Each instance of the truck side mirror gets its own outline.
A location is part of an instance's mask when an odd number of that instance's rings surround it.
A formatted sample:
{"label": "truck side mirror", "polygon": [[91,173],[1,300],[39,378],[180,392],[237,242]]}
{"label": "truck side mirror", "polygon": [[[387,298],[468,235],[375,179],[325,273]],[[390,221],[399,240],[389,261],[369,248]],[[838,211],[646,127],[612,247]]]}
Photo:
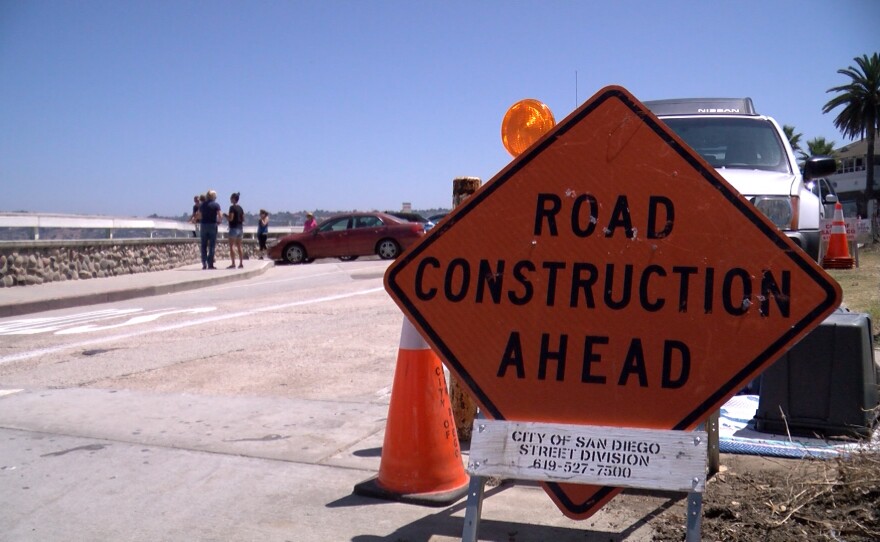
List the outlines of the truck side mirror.
{"label": "truck side mirror", "polygon": [[837,171],[836,161],[832,156],[817,155],[807,159],[804,166],[803,176],[804,180],[808,180],[833,174]]}

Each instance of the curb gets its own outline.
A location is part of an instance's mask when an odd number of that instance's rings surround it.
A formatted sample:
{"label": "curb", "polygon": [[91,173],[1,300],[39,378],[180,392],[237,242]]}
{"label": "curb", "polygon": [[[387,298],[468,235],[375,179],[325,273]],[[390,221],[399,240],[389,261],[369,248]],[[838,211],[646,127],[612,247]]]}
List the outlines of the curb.
{"label": "curb", "polygon": [[261,275],[268,269],[274,266],[274,262],[270,261],[268,265],[229,275],[217,274],[203,279],[199,279],[120,289],[84,294],[59,297],[0,305],[0,317],[16,316],[33,313],[59,309],[122,301],[136,298],[160,295],[185,291],[247,279]]}

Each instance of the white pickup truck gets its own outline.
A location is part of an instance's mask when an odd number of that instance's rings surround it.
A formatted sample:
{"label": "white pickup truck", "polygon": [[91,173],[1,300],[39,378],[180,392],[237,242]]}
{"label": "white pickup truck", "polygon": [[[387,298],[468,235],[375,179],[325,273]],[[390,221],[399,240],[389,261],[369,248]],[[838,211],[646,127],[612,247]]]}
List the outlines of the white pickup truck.
{"label": "white pickup truck", "polygon": [[646,106],[707,161],[735,188],[762,212],[783,232],[814,259],[818,257],[820,238],[820,221],[825,215],[824,204],[837,201],[833,194],[823,202],[805,185],[807,181],[835,173],[836,167],[834,158],[826,156],[814,156],[806,161],[803,173],[799,168],[788,140],[783,131],[773,118],[756,113],[751,98],[696,98],[652,101],[645,102]]}

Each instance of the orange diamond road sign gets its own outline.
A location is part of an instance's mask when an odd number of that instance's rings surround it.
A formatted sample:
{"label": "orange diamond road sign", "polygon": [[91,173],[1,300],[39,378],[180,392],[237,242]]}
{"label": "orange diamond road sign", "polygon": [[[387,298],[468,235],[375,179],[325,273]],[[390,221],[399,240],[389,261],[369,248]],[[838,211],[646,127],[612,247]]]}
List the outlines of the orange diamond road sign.
{"label": "orange diamond road sign", "polygon": [[[607,87],[590,99],[493,178],[390,266],[385,277],[386,290],[473,396],[487,416],[494,419],[661,429],[693,429],[838,307],[842,294],[836,282],[738,193],[716,171],[622,87]],[[621,489],[547,482],[544,487],[566,516],[577,519],[589,517]]]}

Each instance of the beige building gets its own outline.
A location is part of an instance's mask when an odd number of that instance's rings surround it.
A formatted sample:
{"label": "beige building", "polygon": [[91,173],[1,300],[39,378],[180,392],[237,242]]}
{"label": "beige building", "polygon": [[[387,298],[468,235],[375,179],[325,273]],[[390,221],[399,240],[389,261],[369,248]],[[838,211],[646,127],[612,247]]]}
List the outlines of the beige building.
{"label": "beige building", "polygon": [[[837,173],[829,178],[842,201],[856,199],[857,195],[864,192],[866,186],[867,170],[867,141],[863,139],[849,144],[835,150],[835,156],[838,160],[838,168]],[[880,147],[880,131],[875,139],[874,160],[874,180],[875,194],[880,194]]]}

